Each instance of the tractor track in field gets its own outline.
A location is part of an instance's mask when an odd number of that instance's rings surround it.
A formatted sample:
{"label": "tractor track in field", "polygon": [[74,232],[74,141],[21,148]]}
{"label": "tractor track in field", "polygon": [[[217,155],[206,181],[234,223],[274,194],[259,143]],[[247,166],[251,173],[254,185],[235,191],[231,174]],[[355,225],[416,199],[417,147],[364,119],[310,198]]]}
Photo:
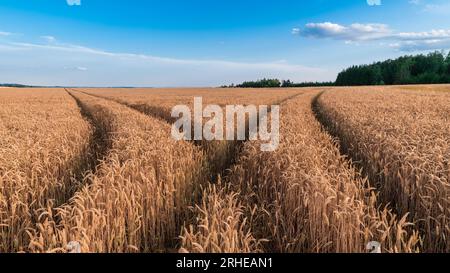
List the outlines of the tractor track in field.
{"label": "tractor track in field", "polygon": [[[96,173],[96,168],[99,164],[105,157],[111,145],[110,141],[108,141],[108,131],[95,121],[90,112],[84,107],[83,102],[74,95],[66,88],[63,89],[75,100],[80,110],[82,117],[88,121],[91,125],[93,129],[93,134],[89,144],[89,148],[87,152],[83,155],[82,160],[80,164],[81,168],[74,174],[74,178],[78,181],[80,181],[79,185],[70,193],[71,198],[85,183],[83,181],[88,173]],[[58,207],[64,204],[57,204],[57,208]],[[69,201],[69,197],[65,202]]]}
{"label": "tractor track in field", "polygon": [[[368,187],[372,188],[377,195],[376,203],[379,208],[387,208],[399,219],[405,215],[408,222],[412,223],[416,226],[411,226],[406,230],[410,236],[413,233],[415,228],[419,227],[418,232],[422,239],[429,233],[419,226],[416,225],[421,223],[415,219],[416,215],[407,210],[407,215],[401,212],[402,209],[398,207],[398,202],[397,197],[392,198],[388,196],[384,196],[382,191],[386,184],[387,183],[395,183],[386,177],[383,172],[371,173],[368,169],[370,165],[370,160],[360,153],[355,152],[351,142],[345,140],[345,136],[341,133],[338,127],[334,122],[333,117],[329,116],[322,108],[320,101],[319,101],[326,91],[323,91],[314,98],[311,105],[312,108],[317,120],[322,124],[322,126],[327,133],[337,140],[337,141],[341,155],[345,156],[354,167],[358,170],[360,170],[361,176],[366,177],[368,181]],[[420,248],[427,247],[421,244]]]}
{"label": "tractor track in field", "polygon": [[176,119],[171,117],[171,113],[166,111],[168,109],[161,107],[144,104],[133,104],[122,100],[104,96],[99,95],[75,89],[71,89],[74,91],[78,92],[98,98],[115,102],[135,110],[144,114],[158,119],[170,124],[174,122],[175,122]]}
{"label": "tractor track in field", "polygon": [[[338,145],[339,150],[342,156],[344,156],[355,169],[360,170],[362,176],[366,177],[369,183],[368,187],[373,187],[375,191],[378,195],[381,191],[380,190],[383,184],[386,179],[383,173],[379,173],[376,177],[367,171],[367,167],[365,162],[367,162],[367,158],[363,158],[354,154],[352,150],[351,144],[344,141],[343,137],[339,131],[333,123],[333,119],[330,117],[323,111],[319,101],[321,97],[325,94],[327,90],[321,92],[312,100],[311,107],[316,118],[322,126],[326,132],[336,140]],[[384,207],[388,206],[397,216],[400,216],[398,210],[396,206],[396,200],[386,200],[383,198],[377,198],[377,205],[380,207]]]}
{"label": "tractor track in field", "polygon": [[[194,140],[190,141],[193,145],[200,147],[204,152],[204,156],[210,160],[206,160],[209,167],[210,182],[214,184],[218,182],[222,178],[228,177],[233,168],[237,163],[245,143],[250,140],[247,133],[245,140],[241,140],[227,141],[227,147],[225,151],[211,158],[212,155],[208,153],[211,142],[207,141],[198,141]],[[75,89],[70,89],[73,91],[78,92],[101,99],[112,101],[151,117],[159,119],[168,124],[172,124],[176,119],[171,117],[170,113],[168,112],[166,108],[144,104],[132,104],[125,101],[95,94]],[[285,98],[276,101],[271,105],[281,105],[304,94],[303,89]],[[268,110],[268,114],[270,114],[272,110],[271,106]],[[218,165],[215,163],[221,161]],[[218,145],[218,143],[212,143]]]}
{"label": "tractor track in field", "polygon": [[[345,157],[349,162],[352,165],[357,169],[362,171],[361,175],[368,177],[370,187],[377,184],[371,184],[379,182],[371,180],[375,180],[367,174],[365,170],[363,162],[365,160],[360,158],[355,157],[351,151],[350,147],[344,143],[342,136],[333,124],[333,120],[324,113],[321,106],[319,101],[322,96],[328,91],[326,89],[318,94],[314,97],[311,103],[311,107],[316,119],[322,126],[325,131],[332,137],[336,140],[341,155]],[[378,191],[378,185],[377,188]]]}
{"label": "tractor track in field", "polygon": [[[225,143],[202,141],[189,141],[194,145],[198,146],[202,149],[207,166],[207,173],[210,178],[209,182],[212,184],[218,184],[220,189],[225,189],[226,185],[228,184],[233,173],[233,169],[239,162],[240,157],[243,152],[245,143],[249,141],[249,137],[246,133],[246,140],[237,140]],[[120,100],[91,94],[90,93],[77,90],[72,90],[74,91],[102,99],[112,101],[151,117],[159,119],[171,125],[174,120],[166,118],[169,116],[158,113],[158,109],[164,109],[157,107],[152,107],[150,108],[145,105],[141,106],[133,106]],[[272,105],[281,105],[306,93],[301,91],[272,103]],[[193,209],[197,205],[201,203],[204,198],[208,196],[201,194],[192,204]],[[198,215],[194,213],[194,214],[185,219],[188,225],[195,223],[195,220]],[[226,145],[226,149],[224,149],[214,145]],[[171,250],[175,252],[179,247],[178,243],[176,247]],[[272,110],[271,106],[268,110],[268,114],[270,114]],[[218,181],[222,181],[226,184],[220,185]],[[214,153],[216,148],[221,152]],[[149,109],[153,109],[150,112]]]}
{"label": "tractor track in field", "polygon": [[[233,171],[233,167],[237,164],[246,142],[249,141],[248,134],[246,134],[246,140],[237,140],[226,143],[213,143],[206,141],[191,141],[192,144],[198,146],[203,150],[206,163],[209,166],[207,171],[210,177],[210,183],[215,184],[221,181],[228,183]],[[175,120],[166,113],[164,108],[155,106],[143,105],[133,105],[125,102],[119,99],[114,99],[74,89],[71,90],[102,99],[112,101],[151,117],[159,119],[171,125]],[[281,105],[304,94],[306,92],[301,91],[272,103],[272,105]],[[214,153],[214,149],[218,149],[213,145],[227,145],[225,149],[220,149],[218,153]],[[193,201],[193,207],[201,202],[205,196],[198,196],[198,200]],[[186,220],[187,223],[192,223],[197,215],[193,215]],[[208,154],[209,149],[213,150],[213,154]],[[268,110],[268,114],[270,114],[272,110],[271,106]]]}
{"label": "tractor track in field", "polygon": [[[207,163],[212,166],[210,172],[210,182],[217,183],[220,178],[227,177],[233,166],[236,164],[245,143],[249,140],[249,136],[246,134],[246,140],[234,140],[229,146],[226,153],[220,155],[220,159],[226,158],[224,162],[218,166],[214,166],[214,159]],[[166,108],[144,104],[132,104],[122,100],[94,94],[76,89],[71,90],[95,97],[115,102],[135,110],[141,113],[161,120],[169,124],[171,124],[176,121],[176,118],[171,117],[171,113],[167,112]],[[272,105],[280,105],[305,93],[302,91],[272,103]],[[200,141],[192,140],[191,142],[195,145],[203,149],[205,153],[205,156],[208,156],[207,151],[209,141]],[[268,108],[268,114],[271,114],[272,108]]]}
{"label": "tractor track in field", "polygon": [[66,190],[64,198],[54,203],[52,207],[53,214],[47,219],[35,219],[32,225],[42,224],[45,220],[55,221],[56,226],[60,224],[62,220],[58,212],[65,205],[70,203],[71,199],[87,184],[86,179],[90,173],[95,174],[96,172],[96,168],[105,157],[110,148],[110,143],[107,136],[108,134],[107,130],[97,123],[95,121],[89,111],[84,107],[83,103],[66,88],[64,90],[76,103],[79,109],[81,115],[85,120],[91,124],[93,132],[90,140],[89,141],[88,148],[79,154],[79,160],[75,163],[77,167],[71,168],[73,170],[72,177],[73,184],[70,189]]}
{"label": "tractor track in field", "polygon": [[[244,145],[248,140],[248,136],[246,133],[246,140],[241,140],[227,141],[227,146],[225,152],[217,155],[209,152],[211,142],[207,141],[194,141],[196,140],[189,141],[194,145],[200,147],[203,151],[209,171],[208,174],[211,183],[215,184],[224,178],[229,177],[231,174],[233,168],[237,163],[242,152]],[[170,113],[167,113],[165,108],[155,106],[143,105],[137,105],[131,104],[119,99],[116,99],[94,94],[76,89],[71,90],[95,97],[115,102],[137,111],[148,116],[159,119],[169,124],[175,123],[175,119],[170,116]],[[305,93],[302,90],[292,95],[272,103],[272,105],[280,105]],[[269,115],[272,109],[271,107],[267,110]],[[214,152],[214,147],[212,147],[212,152]],[[219,145],[221,144],[215,143],[215,144]]]}

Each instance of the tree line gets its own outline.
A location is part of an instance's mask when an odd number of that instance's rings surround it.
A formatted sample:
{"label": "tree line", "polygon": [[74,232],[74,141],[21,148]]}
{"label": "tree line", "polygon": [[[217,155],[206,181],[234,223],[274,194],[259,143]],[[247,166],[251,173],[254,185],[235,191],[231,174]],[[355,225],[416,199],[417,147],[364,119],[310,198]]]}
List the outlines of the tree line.
{"label": "tree line", "polygon": [[29,85],[18,84],[4,83],[5,84],[0,84],[0,87],[5,87],[20,88],[25,88],[34,87]]}
{"label": "tree line", "polygon": [[289,80],[283,80],[281,86],[282,87],[313,87],[330,86],[334,86],[335,84],[336,83],[331,81],[329,82],[306,82],[296,83],[292,82]]}
{"label": "tree line", "polygon": [[365,65],[353,66],[344,70],[339,74],[335,83],[338,86],[373,85],[385,85],[422,84],[427,84],[450,83],[450,51],[447,56],[442,52],[433,52],[426,55],[404,56],[393,60],[389,60],[381,62],[377,62],[370,65]]}
{"label": "tree line", "polygon": [[255,81],[247,81],[237,85],[233,84],[229,86],[225,85],[220,87],[225,88],[281,88],[298,87],[302,87],[325,86],[333,86],[336,84],[333,82],[309,82],[295,83],[289,80],[269,79],[264,78],[264,79],[259,80]]}
{"label": "tree line", "polygon": [[347,86],[370,85],[383,85],[424,84],[450,83],[450,51],[446,56],[444,52],[436,52],[424,54],[399,57],[393,60],[392,59],[367,65],[356,65],[346,69],[339,73],[335,82],[311,82],[295,83],[289,80],[265,79],[254,81],[247,81],[240,84],[221,87],[254,88],[270,88],[274,87],[278,88],[299,87],[330,86]]}

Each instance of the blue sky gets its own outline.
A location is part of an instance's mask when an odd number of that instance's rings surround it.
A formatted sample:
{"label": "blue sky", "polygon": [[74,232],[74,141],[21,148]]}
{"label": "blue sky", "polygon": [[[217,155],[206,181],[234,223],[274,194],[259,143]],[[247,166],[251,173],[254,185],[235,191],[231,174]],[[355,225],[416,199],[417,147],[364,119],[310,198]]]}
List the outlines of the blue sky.
{"label": "blue sky", "polygon": [[0,81],[41,85],[112,86],[216,86],[267,77],[274,77],[299,81],[334,80],[338,72],[349,65],[367,63],[408,54],[422,53],[432,50],[445,50],[450,48],[450,2],[441,0],[322,0],[301,1],[297,0],[260,1],[252,0],[167,0],[163,1],[83,0],[0,0]]}

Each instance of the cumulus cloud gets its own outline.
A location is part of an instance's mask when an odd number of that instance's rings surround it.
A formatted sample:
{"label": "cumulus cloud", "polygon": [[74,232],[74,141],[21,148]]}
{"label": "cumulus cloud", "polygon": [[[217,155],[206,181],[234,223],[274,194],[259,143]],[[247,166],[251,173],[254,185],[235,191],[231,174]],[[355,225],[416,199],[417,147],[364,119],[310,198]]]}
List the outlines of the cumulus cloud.
{"label": "cumulus cloud", "polygon": [[382,4],[381,0],[367,0],[367,4],[370,6],[380,6]]}
{"label": "cumulus cloud", "polygon": [[401,32],[396,35],[397,38],[404,40],[436,40],[449,39],[450,37],[450,30],[432,30],[428,32]]}
{"label": "cumulus cloud", "polygon": [[70,6],[80,6],[81,4],[81,0],[66,0],[67,4]]}
{"label": "cumulus cloud", "polygon": [[346,26],[329,22],[323,23],[308,23],[303,29],[295,28],[292,30],[292,34],[310,38],[342,40],[347,44],[360,44],[360,42],[381,41],[389,41],[391,47],[403,51],[410,51],[431,50],[448,48],[450,44],[450,29],[441,29],[422,32],[396,32],[387,25],[383,24],[364,24],[356,23]]}
{"label": "cumulus cloud", "polygon": [[401,32],[394,35],[389,39],[396,41],[390,46],[401,51],[410,52],[416,51],[435,50],[440,50],[450,48],[450,30],[433,30],[426,32]]}
{"label": "cumulus cloud", "polygon": [[383,38],[391,34],[391,31],[387,25],[383,24],[365,24],[355,23],[348,26],[344,26],[339,24],[328,22],[322,23],[308,23],[304,29],[294,28],[293,33],[306,37],[321,38],[328,38],[340,40],[353,41],[358,41],[371,40]]}

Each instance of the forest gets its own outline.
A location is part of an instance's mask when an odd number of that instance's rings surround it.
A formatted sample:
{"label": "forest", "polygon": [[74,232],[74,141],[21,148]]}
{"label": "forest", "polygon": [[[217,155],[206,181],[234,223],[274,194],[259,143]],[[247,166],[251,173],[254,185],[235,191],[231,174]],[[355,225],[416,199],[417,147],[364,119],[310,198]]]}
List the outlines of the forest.
{"label": "forest", "polygon": [[450,51],[447,55],[443,52],[436,51],[425,55],[424,54],[405,56],[400,57],[396,59],[392,59],[367,65],[356,65],[348,68],[339,73],[335,82],[308,82],[296,83],[289,80],[269,79],[265,79],[254,81],[247,81],[240,84],[221,87],[254,88],[277,88],[300,87],[329,86],[349,86],[372,85],[394,85],[417,84],[429,84],[450,83]]}
{"label": "forest", "polygon": [[442,52],[433,52],[426,55],[404,56],[393,60],[389,60],[381,62],[377,62],[369,65],[363,65],[353,66],[342,71],[337,77],[335,85],[340,86],[371,85],[393,85],[416,84],[427,84],[450,83],[450,52],[447,56]]}

